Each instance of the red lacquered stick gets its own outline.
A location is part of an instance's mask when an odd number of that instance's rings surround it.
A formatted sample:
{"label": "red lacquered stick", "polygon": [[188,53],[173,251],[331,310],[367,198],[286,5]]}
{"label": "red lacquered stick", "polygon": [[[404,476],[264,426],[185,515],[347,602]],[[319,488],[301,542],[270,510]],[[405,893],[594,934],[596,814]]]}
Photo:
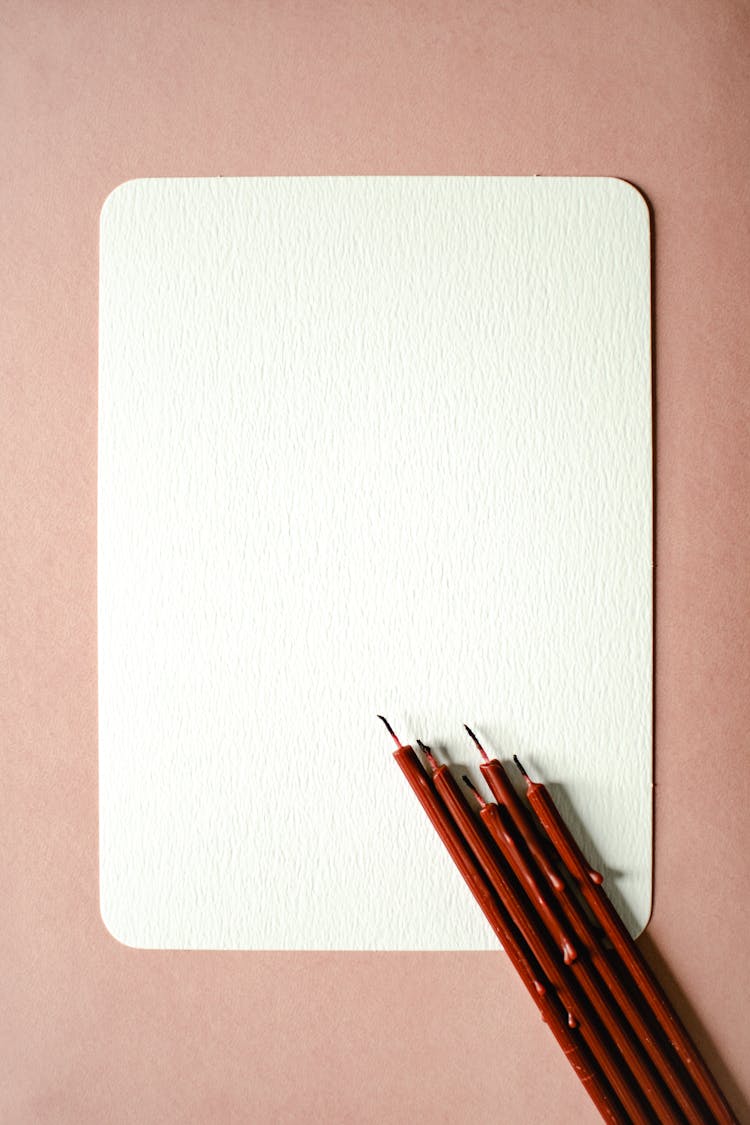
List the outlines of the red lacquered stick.
{"label": "red lacquered stick", "polygon": [[575,979],[567,980],[550,948],[544,928],[532,909],[516,892],[499,862],[495,848],[484,827],[478,822],[459,787],[446,766],[438,766],[432,776],[432,781],[461,833],[476,857],[494,889],[543,970],[555,987],[568,1010],[579,1021],[583,1037],[619,1100],[633,1122],[651,1122],[654,1117],[637,1086],[623,1067],[623,1061],[599,1035],[590,1018],[590,1006],[585,993],[581,991]]}
{"label": "red lacquered stick", "polygon": [[510,919],[497,901],[484,876],[460,835],[412,747],[399,745],[394,757],[470,889],[540,1012],[602,1117],[612,1125],[627,1125],[627,1119],[602,1078],[584,1043],[579,1042],[576,1030],[570,1027],[553,991],[549,990],[543,977],[533,965],[516,936]]}
{"label": "red lacquered stick", "polygon": [[[540,836],[537,824],[515,789],[498,759],[489,759],[483,747],[469,727],[467,731],[485,759],[480,770],[497,801],[500,815],[512,819],[512,827],[505,821],[504,828],[521,860],[525,859],[527,868],[535,860],[547,883],[554,890],[557,902],[599,975],[608,987],[638,1037],[649,1057],[691,1125],[705,1125],[706,1117],[701,1100],[672,1062],[669,1041],[660,1027],[652,1028],[632,992],[616,972],[587,916],[568,886],[555,870],[548,842]],[[537,885],[532,893],[545,901],[549,910],[550,904],[544,886]],[[484,813],[479,812],[497,843],[497,835]],[[533,858],[529,864],[529,856],[524,856],[524,844]],[[524,882],[529,891],[528,873]]]}
{"label": "red lacquered stick", "polygon": [[524,775],[529,803],[564,864],[575,880],[585,900],[648,1004],[715,1118],[722,1125],[737,1125],[737,1120],[709,1069],[603,889],[603,876],[591,868],[559,813],[546,787],[531,780],[516,757],[515,762]]}

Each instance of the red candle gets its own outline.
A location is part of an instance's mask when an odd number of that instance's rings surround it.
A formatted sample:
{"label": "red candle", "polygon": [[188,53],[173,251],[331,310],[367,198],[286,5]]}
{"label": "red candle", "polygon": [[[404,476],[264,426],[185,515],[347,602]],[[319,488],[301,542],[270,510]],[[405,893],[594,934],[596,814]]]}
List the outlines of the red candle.
{"label": "red candle", "polygon": [[570,935],[551,902],[534,868],[517,843],[505,807],[485,802],[468,779],[464,776],[464,781],[471,787],[480,805],[480,818],[503,854],[516,877],[531,898],[555,943],[561,950],[565,964],[571,964],[579,957]]}
{"label": "red candle", "polygon": [[[621,1060],[606,1037],[601,1036],[596,1025],[597,1021],[585,994],[574,980],[568,979],[561,971],[543,927],[533,911],[515,891],[483,826],[476,819],[462,792],[446,767],[438,764],[432,775],[433,784],[445,803],[453,819],[542,969],[556,988],[561,999],[580,1026],[583,1037],[625,1110],[634,1121],[651,1121],[653,1115],[637,1086],[622,1068]],[[623,1036],[612,1013],[605,1007],[599,1014],[628,1066],[636,1066],[638,1057],[627,1037]],[[667,1105],[663,1121],[680,1125],[680,1120]],[[646,1085],[649,1096],[658,1097],[659,1093],[646,1074]],[[580,961],[573,961],[570,967],[573,971]]]}
{"label": "red candle", "polygon": [[554,860],[545,842],[536,831],[533,819],[499,760],[489,758],[484,748],[475,734],[467,725],[463,725],[484,760],[480,765],[480,771],[499,806],[504,806],[510,815],[519,834],[548,883],[557,892],[562,891],[565,884],[555,866]]}
{"label": "red candle", "polygon": [[[550,924],[550,913],[555,909],[547,890],[547,885],[554,889],[556,903],[571,926],[580,945],[626,1017],[652,1062],[691,1125],[705,1125],[705,1114],[687,1080],[674,1064],[660,1028],[654,1029],[630,989],[615,971],[582,907],[566,883],[555,871],[548,842],[540,837],[536,823],[498,760],[490,758],[473,732],[467,725],[466,730],[484,758],[480,770],[499,805],[485,805],[480,814],[492,836],[509,858],[513,857],[513,869],[533,898],[550,931],[560,943],[560,930],[556,923]],[[534,860],[546,878],[542,886],[534,868]]]}
{"label": "red candle", "polygon": [[412,747],[402,746],[387,722],[382,719],[397,745],[394,757],[493,929],[540,1012],[603,1118],[612,1125],[627,1125],[627,1120],[612,1095],[584,1043],[579,1040],[579,1032],[571,1026],[555,994],[524,949],[505,910],[495,897],[476,861],[467,847]]}
{"label": "red candle", "polygon": [[656,1078],[647,1059],[643,1056],[640,1043],[605,989],[586,958],[579,957],[559,917],[559,912],[546,895],[529,859],[516,845],[512,831],[499,806],[485,803],[472,785],[474,792],[482,806],[480,816],[509,866],[534,903],[542,920],[562,951],[563,957],[621,1052],[629,1067],[648,1096],[652,1106],[658,1113],[658,1121],[681,1125],[681,1119]]}
{"label": "red candle", "polygon": [[737,1125],[737,1120],[708,1068],[627,930],[603,889],[603,876],[588,863],[558,811],[546,787],[531,780],[519,761],[513,757],[525,779],[528,800],[549,839],[574,879],[590,909],[609,939],[696,1085],[710,1111],[721,1125]]}

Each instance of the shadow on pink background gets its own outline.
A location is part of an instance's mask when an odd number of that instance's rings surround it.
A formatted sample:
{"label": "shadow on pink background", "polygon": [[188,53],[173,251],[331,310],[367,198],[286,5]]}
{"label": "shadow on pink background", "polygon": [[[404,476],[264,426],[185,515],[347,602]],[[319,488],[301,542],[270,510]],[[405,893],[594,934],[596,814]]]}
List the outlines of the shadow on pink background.
{"label": "shadow on pink background", "polygon": [[96,577],[97,238],[99,209],[108,192],[123,179],[148,175],[391,174],[616,175],[633,181],[652,202],[656,251],[656,855],[654,916],[642,944],[740,1114],[750,1120],[749,818],[750,401],[746,339],[750,193],[747,183],[750,15],[732,2],[517,3],[173,3],[2,4],[2,62],[3,384],[2,439],[3,767],[0,1120],[16,1125],[203,1122],[595,1122],[596,1114],[501,954],[150,953],[125,949],[107,934],[99,918],[97,878]]}

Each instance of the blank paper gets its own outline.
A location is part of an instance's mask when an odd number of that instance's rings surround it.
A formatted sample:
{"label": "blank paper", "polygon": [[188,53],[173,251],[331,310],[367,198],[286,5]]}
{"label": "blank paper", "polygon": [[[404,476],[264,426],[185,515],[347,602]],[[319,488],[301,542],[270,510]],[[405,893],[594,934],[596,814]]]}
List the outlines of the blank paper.
{"label": "blank paper", "polygon": [[386,714],[404,742],[420,737],[479,779],[477,756],[460,725],[467,721],[503,761],[517,752],[533,775],[548,782],[634,933],[646,925],[651,897],[651,436],[649,215],[642,196],[624,181],[604,178],[279,178],[130,180],[108,196],[101,220],[99,444],[99,665],[101,910],[117,939],[141,947],[240,949],[495,949],[495,938],[393,761],[377,711]]}

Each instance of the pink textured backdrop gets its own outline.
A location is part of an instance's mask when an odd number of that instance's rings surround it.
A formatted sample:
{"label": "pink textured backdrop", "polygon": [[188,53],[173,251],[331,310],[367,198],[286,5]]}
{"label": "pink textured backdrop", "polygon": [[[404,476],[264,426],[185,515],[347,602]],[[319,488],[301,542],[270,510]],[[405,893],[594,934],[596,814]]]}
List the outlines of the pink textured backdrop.
{"label": "pink textured backdrop", "polygon": [[3,811],[0,820],[3,907],[0,928],[0,1119],[10,1125],[196,1122],[595,1122],[597,1116],[501,955],[234,954],[137,952],[116,944],[99,921],[97,888],[96,561],[97,226],[100,203],[116,183],[135,176],[396,173],[615,175],[632,180],[651,199],[655,223],[657,454],[656,858],[655,911],[642,947],[664,970],[668,988],[744,1119],[750,1119],[749,904],[748,731],[750,727],[750,402],[746,337],[750,198],[747,178],[750,20],[746,5],[732,0],[490,3],[238,2],[0,2],[3,269],[1,493]]}

